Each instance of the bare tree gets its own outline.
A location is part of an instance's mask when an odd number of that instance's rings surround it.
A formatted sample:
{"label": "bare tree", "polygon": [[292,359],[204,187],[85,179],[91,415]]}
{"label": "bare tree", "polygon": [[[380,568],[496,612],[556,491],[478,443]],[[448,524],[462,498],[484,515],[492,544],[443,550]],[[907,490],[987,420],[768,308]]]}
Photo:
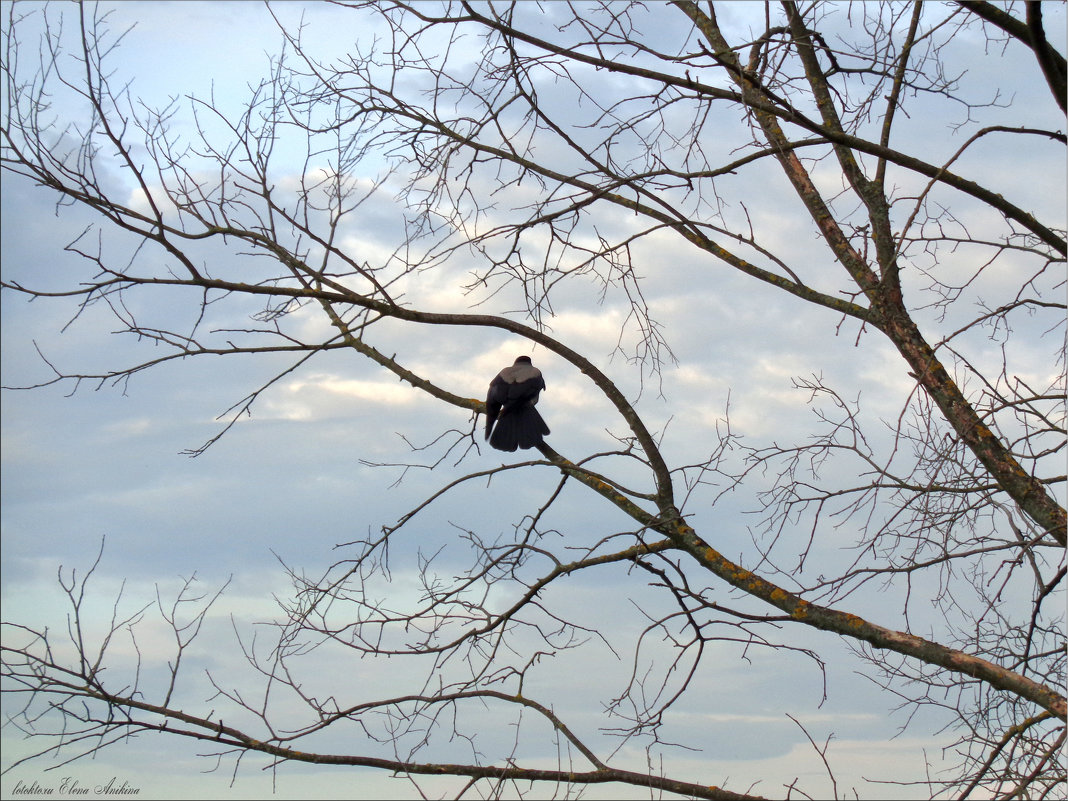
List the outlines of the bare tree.
{"label": "bare tree", "polygon": [[[952,775],[913,778],[935,796],[1042,797],[1063,792],[1064,694],[1064,227],[1037,198],[1007,196],[970,157],[1029,148],[1063,169],[1064,130],[1050,130],[1049,110],[1010,102],[994,86],[973,97],[962,83],[970,55],[953,38],[981,29],[988,47],[1028,48],[1030,59],[1004,62],[1050,90],[1049,108],[1064,110],[1065,60],[1045,33],[1041,3],[1026,3],[1026,15],[987,2],[763,5],[749,33],[719,21],[724,7],[681,0],[665,4],[337,3],[345,25],[374,33],[334,60],[315,52],[304,28],[278,20],[284,47],[239,115],[206,98],[188,98],[197,137],[185,142],[171,126],[180,104],[153,110],[112,80],[107,61],[120,39],[90,6],[73,14],[8,6],[2,167],[100,215],[101,230],[134,237],[132,256],[87,233],[69,245],[92,269],[78,284],[56,292],[5,278],[4,290],[109,308],[122,329],[162,348],[152,359],[91,375],[56,366],[53,382],[125,385],[137,372],[196,355],[290,354],[290,366],[233,406],[220,437],[280,378],[334,351],[357,352],[441,403],[471,413],[468,428],[447,427],[435,443],[398,459],[446,470],[439,490],[375,535],[344,543],[345,555],[320,574],[289,566],[294,589],[272,631],[241,646],[271,692],[254,696],[213,675],[216,694],[196,710],[172,697],[179,664],[211,602],[182,622],[192,589],[157,605],[177,642],[170,681],[113,683],[104,669],[109,638],[141,619],[117,614],[102,643],[81,638],[83,580],[61,579],[72,604],[73,660],[50,631],[5,623],[4,690],[25,695],[17,723],[30,733],[56,734],[39,753],[90,753],[135,731],[211,742],[222,756],[258,751],[277,760],[374,767],[409,777],[454,775],[492,796],[617,782],[700,798],[750,798],[755,776],[738,792],[675,776],[652,763],[702,663],[733,642],[778,658],[789,649],[822,666],[824,642],[804,632],[833,632],[895,704],[940,706],[955,718],[958,760]],[[753,443],[734,431],[725,410],[719,435],[694,463],[671,461],[672,430],[660,430],[595,359],[552,333],[553,313],[577,282],[628,304],[619,347],[643,381],[674,370],[671,320],[656,316],[642,289],[658,244],[681,241],[713,272],[724,268],[818,308],[864,351],[888,342],[914,389],[895,418],[876,421],[849,390],[818,377],[797,377],[815,413],[813,428],[798,442]],[[566,360],[616,412],[619,428],[612,450],[579,454],[542,446],[539,458],[497,467],[473,467],[482,402],[433,374],[409,370],[389,344],[399,331],[429,329],[441,337],[469,327],[508,332]],[[603,634],[564,614],[552,596],[568,575],[623,564],[636,592],[653,589],[663,600],[635,642],[632,680],[606,711],[605,726],[650,750],[649,766],[623,769],[556,705],[541,678],[545,657],[581,651]],[[550,469],[560,481],[536,509],[517,509],[511,537],[461,530],[470,564],[441,569],[427,556],[418,598],[392,603],[383,593],[393,543],[444,494],[506,473]],[[407,693],[381,698],[368,688],[313,683],[317,661],[334,652],[422,664],[424,683]],[[749,553],[733,558],[689,522],[697,511],[753,485],[762,521]],[[544,523],[574,483],[630,521],[605,533],[571,532],[564,547]],[[403,237],[389,251],[352,244],[370,197],[393,189],[408,210]],[[1059,335],[1049,380],[1035,387],[1016,365],[1019,328]],[[820,239],[822,256],[784,247],[758,212],[771,194],[791,201],[794,225]],[[486,757],[468,719],[489,708],[512,751]],[[438,310],[418,288],[428,278],[462,283],[469,307]],[[511,726],[555,743],[555,768],[527,756]],[[342,755],[317,748],[322,736],[345,729],[369,744]],[[881,586],[906,587],[904,610],[867,615]],[[818,542],[830,532],[852,538],[849,565],[827,560]],[[248,328],[212,328],[220,308],[242,308],[258,303]],[[950,152],[924,128],[949,109],[958,144]],[[88,121],[64,125],[55,105],[62,95],[89,109]],[[469,740],[467,762],[435,760],[440,740]],[[279,151],[299,146],[305,163],[294,179]],[[921,603],[936,608],[938,623],[911,624]],[[667,654],[650,673],[638,655],[649,647]],[[39,51],[20,33],[47,19]],[[165,322],[178,303],[190,316],[186,329]],[[282,720],[281,696],[304,712]],[[330,329],[302,325],[315,312]]]}

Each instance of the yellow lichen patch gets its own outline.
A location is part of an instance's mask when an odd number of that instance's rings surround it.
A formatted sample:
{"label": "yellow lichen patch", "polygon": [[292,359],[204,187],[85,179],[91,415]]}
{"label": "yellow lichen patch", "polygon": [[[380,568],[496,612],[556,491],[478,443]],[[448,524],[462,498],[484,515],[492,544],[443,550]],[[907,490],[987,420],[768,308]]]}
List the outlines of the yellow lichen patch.
{"label": "yellow lichen patch", "polygon": [[752,572],[740,567],[735,567],[730,573],[730,579],[736,583],[747,583],[752,581],[754,577]]}

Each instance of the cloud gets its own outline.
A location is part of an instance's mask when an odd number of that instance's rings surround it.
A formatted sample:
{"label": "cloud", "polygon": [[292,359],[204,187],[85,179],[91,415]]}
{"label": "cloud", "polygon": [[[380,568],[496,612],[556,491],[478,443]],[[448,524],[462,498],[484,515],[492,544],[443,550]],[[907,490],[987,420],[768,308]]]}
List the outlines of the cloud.
{"label": "cloud", "polygon": [[[227,408],[287,369],[292,358],[186,360],[136,377],[129,385],[65,395],[68,387],[5,395],[3,410],[4,617],[47,620],[62,628],[66,615],[54,580],[60,564],[84,568],[107,536],[94,617],[104,621],[123,578],[130,601],[153,601],[156,586],[196,572],[212,587],[234,577],[190,663],[236,686],[247,676],[229,626],[231,614],[246,633],[275,612],[272,595],[290,590],[276,557],[313,575],[354,552],[337,544],[372,536],[461,475],[530,457],[489,451],[478,438],[414,451],[450,429],[469,430],[470,413],[442,406],[354,353],[329,353],[272,385],[224,438],[196,460],[178,454],[220,433]],[[672,465],[694,463],[714,449],[729,400],[732,429],[752,445],[810,434],[812,411],[792,379],[819,374],[873,418],[895,419],[912,387],[900,356],[870,331],[859,337],[856,326],[740,275],[666,231],[634,244],[634,260],[650,310],[678,360],[651,377],[626,362],[640,340],[626,293],[608,291],[591,275],[555,287],[547,329],[606,371],[658,432]],[[831,698],[821,707],[822,682],[813,664],[767,651],[741,659],[744,644],[723,642],[705,660],[673,723],[672,737],[701,747],[700,755],[671,751],[670,768],[742,791],[738,776],[763,778],[756,790],[772,794],[820,764],[798,728],[780,713],[791,710],[818,741],[835,731],[830,755],[841,782],[875,797],[864,777],[895,778],[943,745],[942,738],[894,738],[901,722],[871,711],[886,708],[885,696],[850,677],[854,657],[821,639],[834,659]],[[508,332],[449,326],[406,326],[386,321],[369,327],[368,340],[453,393],[481,399],[492,376],[521,353],[531,354],[549,382],[541,403],[556,448],[573,458],[615,449],[626,428],[614,408],[567,361]],[[117,18],[141,18],[123,66],[139,75],[137,87],[159,96],[216,84],[221,105],[241,95],[273,33],[256,5],[155,3],[118,5]],[[634,573],[605,568],[554,585],[541,599],[547,609],[605,631],[611,644],[545,658],[541,686],[608,751],[619,743],[600,734],[604,706],[623,690],[636,664],[633,644],[647,613],[664,612],[665,599]],[[472,549],[463,532],[506,537],[557,490],[559,474],[540,468],[465,483],[415,516],[393,539],[392,582],[373,588],[397,608],[419,602],[418,557],[442,550],[433,568],[446,581],[470,564]],[[49,379],[31,340],[61,366],[134,364],[157,349],[110,334],[116,325],[93,308],[60,336],[75,307],[29,304],[5,292],[2,320],[5,385]],[[58,217],[45,194],[4,176],[4,274],[53,288],[82,278],[87,264],[59,249],[83,229],[90,215],[66,209]],[[254,759],[231,789],[227,769],[203,778],[193,752],[146,738],[76,768],[80,777],[132,777],[156,797],[260,797],[272,791],[272,773]],[[844,276],[779,184],[723,179],[718,187],[737,216],[742,198],[763,241],[815,285],[835,293]],[[568,483],[540,521],[544,545],[560,558],[573,558],[611,534],[637,525],[605,502]],[[460,289],[484,263],[472,253],[445,267],[410,273],[395,287],[413,307],[435,310],[511,313],[524,307],[518,286],[494,296]],[[393,682],[405,689],[424,681],[428,669],[324,648],[306,661],[309,686],[354,698]],[[397,247],[407,210],[389,195],[392,183],[362,205],[338,240],[347,252],[395,276],[408,267]],[[751,553],[757,483],[713,503],[719,488],[693,494],[686,512],[725,554]],[[278,770],[279,797],[411,796],[411,787],[375,774],[286,765]],[[1058,172],[1027,170],[1022,151],[1012,169],[996,176],[1013,194],[1025,187],[1063,211]],[[170,307],[157,295],[129,295],[130,307],[186,331],[199,311],[199,297]],[[1028,382],[1049,383],[1051,341],[1028,337],[1013,359]],[[580,241],[593,242],[592,231],[621,240],[641,224],[614,209],[594,209]],[[246,328],[257,303],[214,304],[200,330]],[[296,339],[318,342],[332,333],[317,307],[309,305],[285,319]],[[259,277],[259,264],[210,245],[197,253],[214,270]],[[593,465],[650,492],[648,474],[632,458],[604,457]],[[890,592],[854,600],[885,623],[901,598]],[[963,249],[937,267],[948,282],[977,270]],[[828,565],[852,556],[838,549],[853,540],[837,529],[819,543]],[[1012,281],[1016,263],[1007,255],[981,276],[994,289]],[[167,654],[167,630],[155,624],[144,633],[145,654]],[[530,259],[548,254],[551,242],[541,233],[523,242]],[[641,667],[663,672],[665,649],[640,651]],[[995,343],[966,342],[984,363],[999,354]],[[279,191],[300,186],[299,164],[279,177]],[[627,747],[616,763],[641,767],[647,754]],[[526,184],[516,204],[541,199],[540,188]],[[811,634],[789,633],[783,641],[809,648]],[[322,14],[321,8],[281,6],[281,13]],[[5,760],[27,746],[4,737]],[[688,570],[695,587],[715,584],[706,575]],[[588,797],[616,797],[614,788],[592,788]],[[197,683],[190,709],[211,694]],[[720,587],[715,597],[735,603],[738,594]],[[353,37],[345,32],[334,44],[343,50]],[[886,797],[918,789],[889,786]],[[503,586],[490,601],[508,603]],[[907,266],[909,292],[920,290]],[[33,768],[11,778],[41,777]]]}
{"label": "cloud", "polygon": [[362,415],[381,415],[399,411],[398,407],[410,406],[418,402],[421,392],[408,384],[394,381],[354,379],[327,373],[308,373],[299,378],[284,383],[278,391],[270,395],[259,408],[258,415],[264,419],[282,419],[306,422],[343,417],[352,417],[355,403],[360,405]]}

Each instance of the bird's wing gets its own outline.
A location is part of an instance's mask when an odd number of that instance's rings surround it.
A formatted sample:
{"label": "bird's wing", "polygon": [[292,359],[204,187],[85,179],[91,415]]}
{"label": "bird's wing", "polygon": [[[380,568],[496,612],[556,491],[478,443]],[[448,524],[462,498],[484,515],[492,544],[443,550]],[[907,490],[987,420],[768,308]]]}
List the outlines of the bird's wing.
{"label": "bird's wing", "polygon": [[502,407],[508,398],[508,393],[507,386],[498,374],[491,382],[487,396],[486,405],[486,413],[487,417],[486,422],[485,437],[488,439],[494,424],[500,412]]}
{"label": "bird's wing", "polygon": [[535,376],[531,377],[526,380],[507,385],[507,408],[515,408],[524,405],[528,402],[536,402],[539,392],[545,388],[545,383],[540,373]]}

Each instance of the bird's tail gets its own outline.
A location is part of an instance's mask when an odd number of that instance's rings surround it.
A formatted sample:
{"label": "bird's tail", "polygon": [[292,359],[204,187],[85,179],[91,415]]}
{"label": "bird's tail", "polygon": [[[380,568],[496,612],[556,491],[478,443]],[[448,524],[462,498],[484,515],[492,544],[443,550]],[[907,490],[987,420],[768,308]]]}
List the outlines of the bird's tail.
{"label": "bird's tail", "polygon": [[492,430],[497,422],[498,422],[504,414],[511,411],[515,404],[511,403],[503,404],[502,405],[494,416],[487,415],[485,434],[485,439],[489,441]]}

